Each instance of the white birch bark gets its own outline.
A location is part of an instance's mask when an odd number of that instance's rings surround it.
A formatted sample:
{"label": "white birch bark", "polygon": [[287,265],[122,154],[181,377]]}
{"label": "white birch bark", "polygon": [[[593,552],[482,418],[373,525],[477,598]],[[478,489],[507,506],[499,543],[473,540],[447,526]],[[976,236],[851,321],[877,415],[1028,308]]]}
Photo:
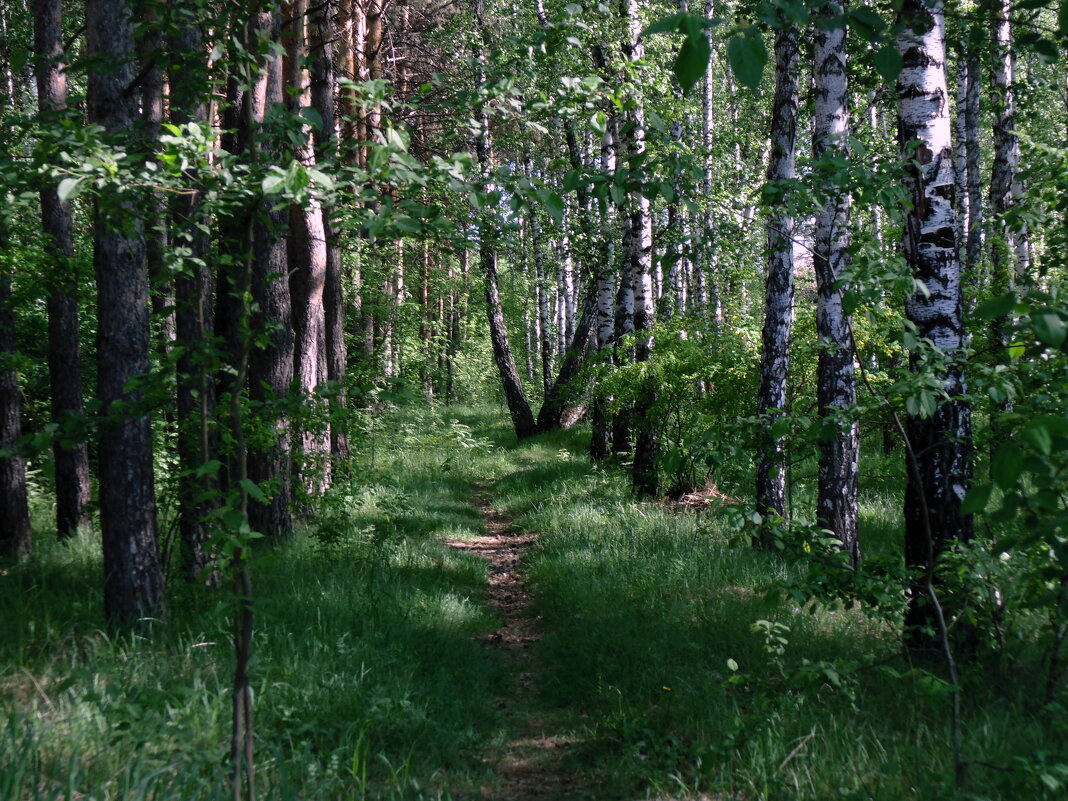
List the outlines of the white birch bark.
{"label": "white birch bark", "polygon": [[[859,431],[857,421],[848,417],[857,400],[853,343],[840,289],[835,285],[849,261],[851,196],[835,182],[826,188],[828,193],[816,222],[813,260],[818,293],[817,326],[820,348],[818,359],[818,402],[823,434],[820,440],[817,515],[821,525],[835,535],[856,569],[860,555],[857,537],[857,474],[859,454]],[[846,29],[844,21],[829,30],[817,21],[815,37],[815,105],[813,143],[815,159],[831,154],[848,159],[847,138],[849,134]],[[842,19],[842,4],[837,0],[828,0],[819,13],[823,19]]]}
{"label": "white birch bark", "polygon": [[1027,283],[1028,252],[1025,232],[1011,230],[1002,217],[1012,211],[1022,196],[1022,189],[1018,174],[1020,158],[1019,143],[1016,131],[1014,85],[1015,81],[1015,66],[1011,43],[1011,2],[1002,0],[992,31],[993,59],[991,100],[994,108],[993,143],[994,153],[990,189],[990,205],[999,229],[999,235],[991,239],[991,266],[995,288]]}
{"label": "white birch bark", "polygon": [[[972,519],[960,511],[970,473],[971,427],[970,407],[962,397],[965,389],[961,359],[964,343],[960,262],[956,250],[953,190],[955,182],[945,64],[943,3],[906,0],[901,12],[908,25],[896,40],[905,65],[898,79],[898,123],[903,156],[914,164],[905,177],[912,204],[905,219],[904,250],[914,278],[924,286],[906,298],[906,314],[921,339],[929,341],[948,361],[948,369],[918,350],[910,355],[913,371],[938,371],[945,396],[937,401],[933,415],[915,414],[907,418],[908,451],[908,479],[905,502],[905,564],[918,571],[929,571],[940,554],[953,543],[971,539]],[[935,621],[925,584],[916,583],[911,589],[906,617],[910,645],[929,648]]]}
{"label": "white birch bark", "polygon": [[[786,457],[784,436],[774,437],[770,429],[782,416],[787,404],[787,381],[789,361],[789,342],[793,321],[793,218],[783,203],[770,210],[768,225],[768,252],[758,402],[758,413],[762,419],[762,431],[757,461],[756,486],[757,511],[766,517],[784,517],[786,510]],[[796,177],[795,155],[798,101],[797,73],[799,57],[796,31],[792,25],[783,23],[775,39],[776,85],[772,118],[771,149],[767,172],[768,182],[788,180]],[[770,545],[770,529],[764,526],[760,537]]]}

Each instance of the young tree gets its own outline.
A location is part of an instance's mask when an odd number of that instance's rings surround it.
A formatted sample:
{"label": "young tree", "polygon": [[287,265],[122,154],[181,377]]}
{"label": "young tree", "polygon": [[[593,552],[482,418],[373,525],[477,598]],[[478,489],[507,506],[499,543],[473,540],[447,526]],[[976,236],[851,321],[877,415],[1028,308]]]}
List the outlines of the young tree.
{"label": "young tree", "polygon": [[[83,415],[82,376],[78,314],[77,281],[72,272],[71,260],[74,255],[71,208],[68,202],[60,201],[56,187],[48,186],[40,190],[43,243],[48,259],[51,290],[48,297],[48,358],[52,420],[63,428],[64,422]],[[37,55],[36,71],[39,103],[42,122],[47,123],[66,109],[67,84],[63,61],[62,29],[63,7],[62,0],[34,0],[34,44]],[[86,507],[90,499],[88,448],[84,441],[62,435],[54,438],[53,451],[55,470],[57,535],[62,538],[72,535],[79,527],[88,523]]]}
{"label": "young tree", "polygon": [[[210,371],[214,324],[212,300],[215,280],[208,263],[210,247],[202,211],[201,193],[193,189],[179,194],[173,204],[176,252],[184,258],[174,280],[176,342],[180,348],[177,364],[177,399],[178,451],[181,470],[179,528],[182,546],[182,565],[186,580],[216,582],[220,577],[212,567],[207,542],[211,535],[208,517],[217,504],[216,476],[203,468],[217,453],[212,421],[216,399],[216,388]],[[196,17],[196,4],[187,0],[172,3],[174,27],[167,43],[170,57],[170,114],[173,125],[203,125],[208,121],[207,70],[201,32]]]}
{"label": "young tree", "polygon": [[[21,435],[20,412],[21,408],[17,372],[14,365],[15,347],[15,328],[12,304],[12,281],[7,265],[0,264],[0,556],[22,560],[29,556],[31,549],[31,533],[28,509],[25,460],[17,451]],[[6,247],[5,224],[0,220],[0,247]]]}
{"label": "young tree", "polygon": [[[849,261],[849,221],[851,198],[832,175],[826,186],[827,195],[817,219],[814,249],[814,264],[818,294],[817,327],[819,346],[817,389],[819,412],[823,428],[820,438],[817,514],[820,524],[837,537],[855,569],[861,556],[857,536],[857,476],[859,452],[859,430],[857,422],[846,417],[857,401],[853,342],[838,280]],[[816,160],[833,155],[846,161],[849,131],[846,35],[842,3],[830,0],[821,7],[816,20],[814,73],[815,105],[813,147]]]}
{"label": "young tree", "polygon": [[905,560],[919,576],[910,589],[906,617],[906,642],[912,648],[927,649],[935,645],[931,632],[946,633],[946,623],[935,588],[935,570],[940,556],[956,543],[967,543],[972,537],[972,517],[962,513],[961,505],[971,473],[971,409],[964,397],[962,291],[952,199],[955,182],[945,65],[943,2],[905,0],[901,10],[906,26],[896,40],[904,65],[897,82],[899,138],[903,156],[911,165],[905,179],[911,202],[904,224],[904,251],[914,279],[923,284],[906,299],[906,314],[918,340],[931,343],[928,348],[911,352],[913,371],[937,371],[943,393],[933,407],[908,416],[906,424],[908,476],[905,501]]}
{"label": "young tree", "polygon": [[[771,210],[768,222],[768,248],[758,408],[762,421],[757,465],[756,486],[757,511],[764,516],[784,517],[786,505],[786,458],[784,437],[773,432],[776,421],[782,419],[787,403],[787,384],[790,338],[794,315],[793,248],[794,220],[783,198]],[[775,40],[775,61],[776,83],[771,126],[771,154],[767,170],[769,185],[796,178],[795,158],[798,103],[797,77],[799,57],[796,28],[781,18]],[[764,526],[760,537],[769,545],[770,528]]]}
{"label": "young tree", "polygon": [[[120,627],[128,627],[145,618],[158,617],[163,613],[163,578],[158,547],[150,417],[143,407],[144,393],[139,384],[149,372],[149,287],[140,199],[131,188],[112,185],[97,199],[94,215],[94,266],[97,288],[98,334],[98,392],[102,407],[99,447],[99,491],[105,579],[105,615]],[[108,139],[125,147],[135,146],[134,133],[139,111],[138,97],[132,90],[137,78],[134,54],[132,9],[126,0],[86,0],[86,28],[90,69],[88,79],[89,121],[101,125]]]}

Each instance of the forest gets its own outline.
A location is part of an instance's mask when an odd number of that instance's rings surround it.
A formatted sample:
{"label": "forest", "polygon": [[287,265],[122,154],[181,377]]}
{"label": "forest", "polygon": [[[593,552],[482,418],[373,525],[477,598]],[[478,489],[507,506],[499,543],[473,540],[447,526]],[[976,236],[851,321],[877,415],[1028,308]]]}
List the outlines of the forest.
{"label": "forest", "polygon": [[0,696],[0,801],[234,799],[590,801],[1065,798],[1068,784],[1068,3],[1063,0],[218,0],[0,0]]}

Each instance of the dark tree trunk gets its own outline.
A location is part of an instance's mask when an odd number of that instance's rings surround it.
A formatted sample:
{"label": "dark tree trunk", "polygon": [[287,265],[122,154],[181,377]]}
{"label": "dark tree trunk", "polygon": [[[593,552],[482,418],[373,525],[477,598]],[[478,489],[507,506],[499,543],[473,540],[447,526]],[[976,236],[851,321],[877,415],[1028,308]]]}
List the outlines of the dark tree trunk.
{"label": "dark tree trunk", "polygon": [[[21,560],[27,558],[31,551],[31,533],[28,508],[25,461],[17,450],[21,435],[20,412],[20,399],[17,376],[13,361],[15,353],[15,327],[13,310],[11,304],[12,284],[10,275],[0,270],[0,556]],[[5,232],[0,229],[0,247],[6,246]]]}
{"label": "dark tree trunk", "polygon": [[[176,317],[173,294],[174,289],[166,262],[170,229],[167,223],[167,203],[162,193],[149,191],[146,196],[144,234],[146,250],[145,256],[149,275],[152,316],[157,326],[157,352],[162,360],[166,361],[176,338]],[[141,99],[141,132],[146,152],[153,153],[161,134],[164,115],[164,70],[162,64],[162,40],[157,12],[152,3],[145,3],[136,10],[141,27],[138,44],[140,73],[138,77]],[[182,80],[187,86],[195,80],[192,76],[183,76]],[[169,423],[174,421],[168,408],[165,413]]]}
{"label": "dark tree trunk", "polygon": [[[144,394],[138,383],[149,371],[150,332],[148,311],[149,293],[141,205],[134,195],[113,188],[98,199],[94,217],[94,264],[98,301],[98,391],[104,415],[100,425],[99,478],[106,617],[120,627],[129,627],[146,618],[158,618],[163,612],[163,580],[157,535],[150,418],[143,407]],[[131,142],[138,114],[138,97],[130,91],[136,76],[133,55],[133,27],[130,9],[125,0],[86,0],[87,51],[94,64],[106,64],[108,69],[91,70],[88,77],[88,108],[90,121],[102,126],[107,134]]]}
{"label": "dark tree trunk", "polygon": [[[280,406],[290,395],[294,376],[294,340],[292,326],[286,237],[288,209],[275,207],[270,199],[266,199],[259,210],[254,225],[252,296],[259,309],[252,319],[252,330],[265,332],[266,345],[253,351],[250,360],[250,397],[258,412],[258,423],[270,445],[251,448],[249,456],[249,478],[261,486],[268,498],[266,503],[252,503],[249,509],[250,524],[254,530],[269,536],[282,536],[292,529],[291,448],[290,423]],[[284,104],[282,55],[272,50],[266,65],[266,107],[280,108]],[[257,14],[257,23],[260,29],[268,32],[270,41],[279,43],[281,22],[279,10]]]}
{"label": "dark tree trunk", "polygon": [[[533,435],[536,430],[535,421],[525,394],[521,378],[510,345],[501,303],[497,270],[496,225],[490,213],[485,209],[480,213],[478,222],[480,267],[483,277],[492,346],[506,401],[517,437],[521,440]],[[492,167],[491,143],[488,117],[484,111],[480,114],[481,130],[476,137],[476,152],[483,178],[487,183],[487,189],[491,188],[489,177]],[[481,0],[472,0],[483,49],[476,54],[479,60],[479,84],[485,82],[484,63],[488,46],[488,36]]]}
{"label": "dark tree trunk", "polygon": [[[69,203],[60,203],[55,187],[45,187],[40,193],[44,246],[49,259],[51,292],[47,301],[48,323],[48,356],[52,420],[61,426],[52,444],[55,469],[57,534],[61,539],[70,536],[90,521],[85,508],[91,498],[87,446],[78,433],[70,430],[83,415],[82,378],[78,316],[77,284],[70,261],[73,256],[72,217]],[[62,0],[34,0],[35,49],[38,55],[37,82],[41,114],[45,120],[52,114],[62,114],[66,107],[67,87],[62,61]]]}
{"label": "dark tree trunk", "polygon": [[961,505],[971,473],[971,409],[964,397],[962,291],[952,200],[954,176],[944,63],[944,26],[941,1],[930,5],[920,0],[906,0],[902,13],[911,24],[897,39],[906,67],[898,79],[899,137],[903,153],[921,165],[905,178],[912,206],[905,220],[904,251],[913,274],[927,288],[906,298],[906,313],[921,339],[928,341],[949,359],[949,368],[926,362],[923,352],[911,353],[912,370],[938,371],[945,394],[931,416],[909,415],[906,426],[908,479],[904,509],[906,565],[917,575],[909,594],[906,616],[906,644],[912,649],[929,650],[937,647],[947,624],[933,600],[938,583],[936,568],[941,555],[954,544],[969,542],[973,531],[972,517],[962,513]]}
{"label": "dark tree trunk", "polygon": [[[786,468],[785,437],[772,434],[774,423],[782,418],[787,405],[787,384],[789,357],[789,343],[793,320],[793,275],[792,240],[794,221],[785,204],[781,202],[770,212],[768,224],[768,257],[758,405],[761,425],[756,477],[756,507],[761,516],[783,518],[786,511]],[[799,57],[796,31],[790,23],[782,22],[775,41],[776,69],[776,88],[772,115],[771,150],[767,176],[769,182],[787,180],[796,177],[795,158],[798,100],[797,71]],[[771,528],[766,525],[761,528],[761,540],[766,545],[771,544]]]}
{"label": "dark tree trunk", "polygon": [[[181,469],[179,526],[182,546],[182,569],[187,580],[215,584],[219,579],[206,544],[211,535],[208,518],[218,503],[218,488],[215,474],[200,470],[217,452],[212,422],[216,401],[215,387],[211,372],[211,353],[214,325],[212,303],[214,280],[206,261],[211,246],[200,226],[208,224],[202,217],[200,194],[189,192],[176,196],[173,210],[177,233],[189,258],[175,277],[175,305],[176,337],[181,349],[177,362],[177,398],[178,450]],[[200,31],[188,18],[169,41],[172,60],[171,118],[175,124],[206,123],[208,111],[207,99],[199,90],[207,76]]]}

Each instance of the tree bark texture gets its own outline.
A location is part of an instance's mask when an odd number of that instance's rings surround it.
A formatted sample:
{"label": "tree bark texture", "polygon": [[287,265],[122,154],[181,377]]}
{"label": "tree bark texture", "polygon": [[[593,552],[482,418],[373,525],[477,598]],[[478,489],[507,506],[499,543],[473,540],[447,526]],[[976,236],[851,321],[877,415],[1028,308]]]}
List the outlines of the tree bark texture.
{"label": "tree bark texture", "polygon": [[[200,226],[206,226],[199,192],[178,194],[173,205],[177,253],[184,261],[174,278],[176,339],[181,348],[177,363],[177,400],[178,452],[181,469],[179,529],[182,547],[182,570],[187,581],[215,584],[221,579],[206,544],[212,535],[208,517],[218,505],[218,484],[216,475],[199,470],[217,454],[217,442],[213,433],[216,396],[211,370],[214,329],[213,305],[214,277],[208,265],[210,242]],[[200,30],[191,16],[193,9],[187,8],[169,42],[171,57],[171,119],[174,124],[205,124],[208,119],[208,99],[198,91],[207,72]]]}
{"label": "tree bark texture", "polygon": [[[772,426],[782,418],[787,405],[787,386],[790,338],[794,315],[793,247],[794,219],[781,200],[771,210],[768,223],[768,253],[758,403],[761,426],[756,478],[756,510],[763,516],[785,517],[786,508],[786,464],[785,437],[772,435]],[[796,30],[788,23],[783,23],[775,38],[776,85],[772,115],[771,148],[767,177],[769,183],[793,179],[796,175],[795,159],[798,100],[797,72],[799,55]],[[772,533],[766,525],[760,534],[766,545]]]}
{"label": "tree bark texture", "polygon": [[[14,363],[15,351],[15,324],[12,306],[12,280],[10,275],[0,267],[0,556],[17,560],[28,559],[32,548],[28,503],[25,460],[18,452],[21,429],[20,414],[21,408],[17,374]],[[4,232],[0,229],[0,246],[6,245]]]}
{"label": "tree bark texture", "polygon": [[[127,629],[145,618],[158,618],[163,612],[163,578],[158,547],[150,417],[142,406],[144,393],[137,383],[150,372],[149,285],[141,208],[136,196],[114,187],[98,198],[94,214],[94,262],[98,308],[98,390],[103,412],[99,437],[99,490],[103,550],[105,613],[110,622]],[[135,79],[132,14],[126,0],[86,0],[87,45],[90,59],[109,68],[91,70],[88,77],[88,108],[90,121],[102,126],[106,135],[130,142],[139,112],[137,95],[130,91]]]}
{"label": "tree bark texture", "polygon": [[[331,395],[330,450],[338,467],[347,463],[350,454],[344,411],[346,406],[345,381],[347,353],[344,332],[344,310],[345,299],[342,281],[342,264],[339,229],[332,208],[324,204],[322,210],[326,243],[326,261],[323,297],[326,353],[326,378],[335,386]],[[335,133],[336,128],[334,90],[336,79],[334,68],[336,31],[334,23],[336,4],[329,1],[315,4],[311,12],[309,33],[310,47],[313,57],[311,68],[311,101],[323,122],[321,127],[313,131],[317,162],[324,166],[338,161],[338,143]]]}
{"label": "tree bark texture", "polygon": [[[60,426],[52,446],[55,469],[57,534],[61,539],[70,536],[89,522],[86,507],[91,497],[87,445],[76,430],[83,415],[83,389],[78,316],[78,287],[71,263],[74,253],[70,204],[60,201],[55,187],[49,186],[40,190],[43,243],[49,261],[51,290],[47,303],[48,325],[48,359],[52,420]],[[62,0],[34,0],[35,50],[38,56],[37,73],[38,96],[42,118],[62,114],[66,108],[67,89],[62,42]]]}
{"label": "tree bark texture", "polygon": [[957,255],[953,209],[954,176],[944,59],[944,22],[941,1],[929,5],[920,0],[905,0],[903,18],[912,24],[897,39],[905,67],[898,78],[899,136],[903,154],[916,164],[905,179],[912,206],[905,220],[904,251],[914,277],[925,285],[927,292],[916,291],[906,299],[906,313],[919,335],[948,359],[948,369],[928,362],[921,353],[912,352],[912,370],[938,370],[946,397],[938,400],[933,415],[910,415],[907,420],[908,479],[904,509],[906,565],[922,577],[911,588],[906,615],[906,640],[910,647],[930,648],[934,643],[929,632],[938,630],[935,611],[929,597],[938,559],[952,544],[968,542],[972,536],[972,518],[960,510],[971,473],[971,410],[964,398],[964,372],[960,360],[964,343],[960,262]]}
{"label": "tree bark texture", "polygon": [[[629,262],[633,284],[634,304],[635,360],[640,363],[649,361],[652,355],[656,299],[652,283],[653,249],[652,219],[649,199],[639,190],[630,193],[628,226],[624,241],[624,259]],[[649,375],[643,378],[634,409],[634,419],[636,426],[635,452],[632,473],[633,490],[639,497],[655,497],[658,492],[658,470],[656,461],[659,449],[658,432],[651,412],[656,401],[655,379]],[[645,113],[640,91],[635,89],[636,95],[633,107],[628,113],[623,135],[627,156],[633,167],[642,164],[645,151]],[[640,34],[641,29],[636,0],[626,0],[625,11],[628,27],[628,40],[624,49],[625,56],[634,64],[645,57]]]}
{"label": "tree bark texture", "polygon": [[[850,413],[856,403],[855,355],[848,317],[843,305],[842,291],[836,284],[848,264],[850,239],[849,224],[851,201],[850,195],[835,182],[826,187],[828,193],[817,219],[814,249],[814,266],[818,291],[817,328],[819,343],[817,394],[822,427],[818,473],[817,516],[822,527],[832,532],[847,553],[854,568],[859,564],[860,550],[857,535],[857,477],[859,454],[859,426]],[[816,159],[832,154],[846,161],[849,134],[847,62],[845,48],[846,28],[843,23],[829,30],[817,24],[815,38],[815,113],[813,142]],[[841,19],[842,5],[836,0],[831,0],[822,7],[821,16],[827,19]]]}
{"label": "tree bark texture", "polygon": [[[259,409],[260,439],[249,455],[249,477],[263,489],[268,498],[267,503],[253,503],[248,510],[251,528],[268,536],[280,536],[291,531],[291,470],[292,464],[290,422],[280,406],[290,395],[294,376],[294,344],[286,242],[288,210],[275,208],[269,199],[265,199],[254,223],[252,295],[260,310],[252,319],[252,330],[266,332],[266,346],[253,351],[250,360],[250,398]],[[266,61],[265,108],[280,108],[283,103],[283,58],[273,50]],[[269,33],[270,40],[277,43],[280,39],[280,12],[275,10],[257,14],[257,24]]]}
{"label": "tree bark texture", "polygon": [[[305,203],[291,207],[289,248],[290,266],[290,286],[294,332],[294,376],[309,412],[299,427],[298,456],[296,460],[296,477],[304,492],[313,496],[321,494],[329,485],[330,428],[320,413],[327,403],[317,390],[326,379],[327,369],[324,294],[327,275],[327,239],[321,202],[312,194]],[[304,66],[305,54],[312,55],[306,48],[308,0],[296,0],[288,5],[287,77],[286,82],[291,116],[299,116],[301,107],[307,107],[311,101],[309,80]],[[303,125],[293,156],[307,167],[315,167],[311,125]]]}

